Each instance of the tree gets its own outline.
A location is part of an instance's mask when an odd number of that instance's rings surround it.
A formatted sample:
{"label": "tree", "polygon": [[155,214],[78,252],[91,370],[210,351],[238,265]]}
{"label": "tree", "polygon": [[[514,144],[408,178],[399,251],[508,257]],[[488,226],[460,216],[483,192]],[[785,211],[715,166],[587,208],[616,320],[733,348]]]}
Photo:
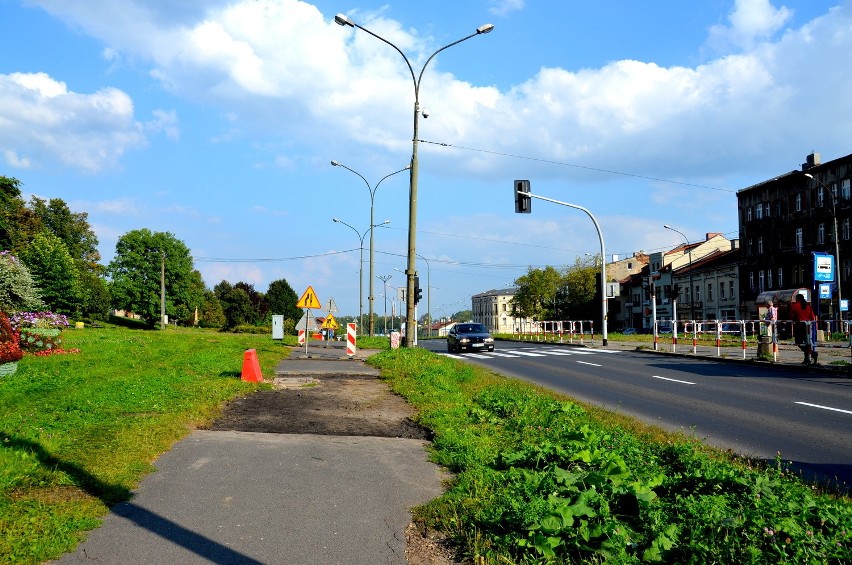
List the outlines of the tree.
{"label": "tree", "polygon": [[249,295],[244,286],[238,288],[236,285],[232,285],[228,282],[224,280],[214,287],[214,291],[221,305],[225,320],[224,328],[228,329],[233,328],[239,325],[253,323],[253,319],[256,315]]}
{"label": "tree", "polygon": [[108,317],[111,307],[111,296],[109,288],[103,277],[92,271],[83,269],[80,273],[80,294],[82,315],[97,320],[104,320]]}
{"label": "tree", "polygon": [[70,255],[88,269],[96,269],[101,258],[97,249],[98,239],[88,223],[88,213],[73,213],[62,199],[54,198],[47,201],[33,196],[30,201],[30,209],[40,218],[42,225],[60,239],[66,246]]}
{"label": "tree", "polygon": [[78,314],[81,306],[79,276],[76,264],[62,240],[47,230],[38,235],[23,251],[20,258],[27,266],[41,292],[42,299],[51,311],[68,315]]}
{"label": "tree", "polygon": [[266,296],[269,306],[271,314],[279,314],[283,315],[285,319],[291,319],[297,322],[302,316],[302,310],[295,305],[300,298],[285,279],[280,279],[270,283]]}
{"label": "tree", "polygon": [[543,269],[529,267],[527,274],[518,278],[515,283],[518,289],[512,301],[515,316],[537,320],[543,320],[549,308],[553,305],[559,290],[563,285],[563,277],[554,267],[548,266]]}
{"label": "tree", "polygon": [[4,249],[18,255],[22,252],[32,239],[44,229],[42,222],[36,214],[27,208],[22,198],[20,189],[21,183],[18,179],[0,176],[0,249]]}
{"label": "tree", "polygon": [[567,306],[569,315],[573,319],[600,319],[600,302],[596,298],[596,278],[600,273],[600,267],[577,258],[574,265],[566,270],[565,277],[565,285],[567,289]]}
{"label": "tree", "polygon": [[159,320],[160,306],[161,268],[165,264],[166,315],[175,317],[180,309],[193,309],[201,303],[201,296],[197,296],[196,278],[190,253],[186,245],[169,232],[152,232],[146,228],[125,233],[117,242],[115,256],[108,266],[108,272],[112,280],[112,300],[115,307],[139,314],[151,328]]}
{"label": "tree", "polygon": [[203,327],[214,327],[221,328],[226,326],[226,318],[223,310],[222,305],[214,292],[210,290],[205,289],[202,298],[202,302],[199,308],[199,324]]}
{"label": "tree", "polygon": [[235,284],[233,288],[243,290],[248,297],[251,305],[252,313],[247,318],[245,323],[256,325],[260,325],[264,323],[271,323],[271,319],[269,316],[269,306],[268,302],[263,294],[255,290],[253,285],[245,282],[240,281]]}
{"label": "tree", "polygon": [[27,267],[17,258],[7,251],[1,251],[0,256],[0,311],[10,312],[25,311],[37,311],[45,308],[40,293]]}

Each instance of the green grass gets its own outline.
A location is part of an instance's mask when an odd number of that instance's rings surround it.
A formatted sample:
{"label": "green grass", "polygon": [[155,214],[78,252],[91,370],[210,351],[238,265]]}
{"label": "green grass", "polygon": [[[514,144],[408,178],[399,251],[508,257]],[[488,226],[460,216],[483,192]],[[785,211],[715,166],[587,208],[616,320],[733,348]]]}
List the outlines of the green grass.
{"label": "green grass", "polygon": [[73,549],[84,531],[96,527],[110,505],[127,499],[139,480],[153,469],[152,462],[193,429],[210,422],[224,401],[268,385],[243,382],[240,378],[245,349],[256,349],[263,374],[270,375],[275,364],[289,351],[266,336],[229,334],[203,330],[144,331],[112,327],[101,329],[65,330],[63,348],[78,348],[81,353],[43,357],[26,355],[14,376],[0,380],[0,533],[0,563],[39,563]]}
{"label": "green grass", "polygon": [[432,459],[455,473],[444,495],[416,510],[416,519],[426,527],[443,531],[462,548],[467,559],[479,565],[511,563],[824,563],[839,564],[852,562],[852,505],[848,498],[833,496],[801,481],[778,461],[766,464],[747,461],[707,448],[694,438],[670,434],[597,409],[588,409],[556,394],[421,350],[383,352],[371,358],[395,391],[403,395],[419,410],[419,422],[433,430]]}

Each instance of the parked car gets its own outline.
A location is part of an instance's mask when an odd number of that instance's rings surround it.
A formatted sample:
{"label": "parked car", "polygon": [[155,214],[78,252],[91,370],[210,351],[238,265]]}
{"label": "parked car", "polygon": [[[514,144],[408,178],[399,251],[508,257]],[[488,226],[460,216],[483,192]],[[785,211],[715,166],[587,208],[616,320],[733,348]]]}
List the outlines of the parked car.
{"label": "parked car", "polygon": [[481,350],[494,351],[494,340],[490,333],[483,324],[475,323],[461,323],[453,326],[449,331],[447,335],[447,348],[448,352],[461,351],[472,351]]}
{"label": "parked car", "polygon": [[627,328],[622,332],[624,336],[625,335],[633,335],[637,333],[637,330],[634,328]]}

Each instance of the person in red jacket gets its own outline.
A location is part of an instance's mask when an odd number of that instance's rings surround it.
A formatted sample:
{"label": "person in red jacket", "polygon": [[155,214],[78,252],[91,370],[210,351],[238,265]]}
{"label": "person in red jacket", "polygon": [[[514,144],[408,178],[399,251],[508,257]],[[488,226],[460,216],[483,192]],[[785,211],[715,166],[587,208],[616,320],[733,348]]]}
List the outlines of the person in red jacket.
{"label": "person in red jacket", "polygon": [[803,364],[817,363],[818,354],[816,350],[816,341],[815,336],[816,324],[806,322],[813,322],[817,320],[812,308],[803,294],[797,294],[796,299],[790,306],[790,316],[794,323],[793,332],[795,342],[804,353],[804,357]]}

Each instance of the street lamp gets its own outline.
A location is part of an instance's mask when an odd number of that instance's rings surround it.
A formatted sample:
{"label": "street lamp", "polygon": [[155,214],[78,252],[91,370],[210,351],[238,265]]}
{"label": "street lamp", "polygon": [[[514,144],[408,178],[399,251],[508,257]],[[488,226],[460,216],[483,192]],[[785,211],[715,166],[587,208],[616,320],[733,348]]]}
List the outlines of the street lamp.
{"label": "street lamp", "polygon": [[[689,288],[690,310],[690,320],[695,322],[694,301],[693,274],[692,267],[691,244],[686,236],[680,231],[668,225],[664,225],[663,227],[680,234],[685,240],[687,245],[689,265],[688,267],[689,271]],[[677,319],[677,314],[675,311],[675,322]]]}
{"label": "street lamp", "polygon": [[384,298],[384,332],[387,336],[387,281],[391,279],[393,275],[380,275],[376,277],[383,282],[384,288],[383,296]]}
{"label": "street lamp", "polygon": [[431,283],[430,285],[431,271],[430,264],[429,260],[421,255],[416,255],[425,261],[427,265],[427,317],[429,326],[428,327],[428,337],[432,338],[431,337],[431,329],[432,325],[431,312]]}
{"label": "street lamp", "polygon": [[409,169],[410,165],[384,176],[378,181],[374,187],[359,173],[349,167],[334,160],[330,161],[332,166],[341,167],[353,173],[362,179],[367,186],[370,196],[370,244],[369,275],[370,279],[368,300],[369,306],[369,335],[374,336],[373,303],[374,298],[373,291],[374,243],[373,231],[374,223],[374,204],[375,194],[380,184],[389,177]]}
{"label": "street lamp", "polygon": [[834,192],[821,181],[809,173],[804,173],[804,176],[813,180],[827,190],[831,197],[835,250],[835,268],[837,272],[838,306],[838,315],[842,325],[842,313],[840,309],[841,299],[841,274],[839,250],[839,240],[837,228],[836,205],[836,200]]}
{"label": "street lamp", "polygon": [[[358,331],[361,332],[363,328],[363,252],[364,248],[363,244],[365,235],[372,230],[369,228],[361,234],[358,230],[351,225],[337,218],[332,218],[333,222],[341,224],[348,227],[354,231],[359,238],[360,246],[359,279],[359,322]],[[385,221],[372,227],[378,227],[390,223],[390,219]]]}
{"label": "street lamp", "polygon": [[406,321],[407,329],[405,339],[405,347],[412,347],[416,342],[416,327],[414,295],[414,278],[416,274],[416,230],[418,167],[417,153],[419,140],[419,119],[420,111],[419,94],[420,86],[426,67],[437,54],[446,49],[478,35],[491,32],[495,27],[491,24],[486,24],[478,27],[474,33],[460,39],[442,47],[429,56],[417,77],[407,56],[393,43],[358,24],[350,20],[344,14],[336,14],[335,19],[336,24],[360,29],[392,47],[402,56],[408,66],[414,87],[413,135],[412,142],[412,153],[410,170],[409,222],[408,241],[406,300]]}

